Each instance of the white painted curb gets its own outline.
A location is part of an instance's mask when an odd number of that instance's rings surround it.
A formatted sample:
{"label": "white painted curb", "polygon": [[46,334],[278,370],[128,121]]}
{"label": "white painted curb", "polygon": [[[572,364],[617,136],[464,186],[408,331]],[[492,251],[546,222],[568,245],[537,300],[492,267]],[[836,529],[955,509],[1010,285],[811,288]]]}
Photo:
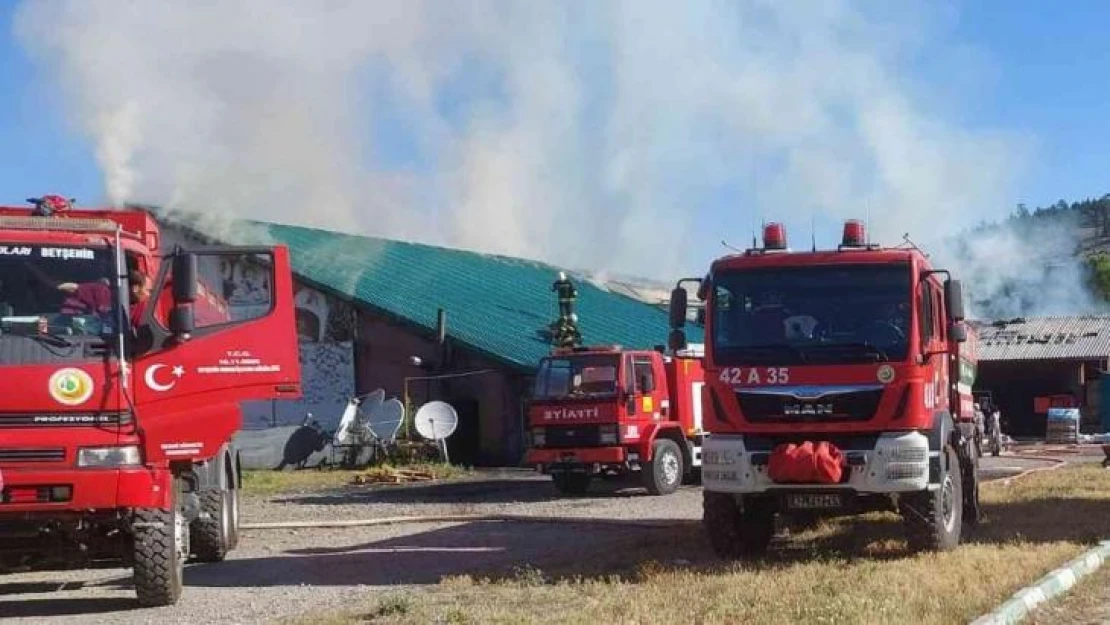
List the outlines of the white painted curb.
{"label": "white painted curb", "polygon": [[1110,557],[1110,541],[1102,541],[1099,546],[1093,548],[1059,568],[1044,576],[1034,584],[1018,591],[1008,600],[991,612],[974,620],[971,625],[996,625],[1017,623],[1024,619],[1037,607],[1049,600],[1066,592],[1081,578],[1099,569]]}

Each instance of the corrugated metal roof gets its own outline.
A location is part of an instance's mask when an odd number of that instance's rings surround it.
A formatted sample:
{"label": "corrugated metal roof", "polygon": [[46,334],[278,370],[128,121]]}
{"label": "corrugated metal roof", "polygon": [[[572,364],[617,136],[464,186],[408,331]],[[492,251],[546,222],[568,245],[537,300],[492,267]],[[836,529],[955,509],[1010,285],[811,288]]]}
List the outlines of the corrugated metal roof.
{"label": "corrugated metal roof", "polygon": [[[220,239],[229,244],[248,244],[266,241],[286,244],[290,250],[294,272],[308,281],[431,332],[436,328],[438,308],[445,308],[449,338],[511,365],[532,369],[552,347],[542,333],[558,315],[557,298],[551,287],[560,269],[542,262],[294,226],[252,222],[241,228],[221,228]],[[669,330],[666,311],[620,293],[607,291],[565,269],[579,291],[576,311],[585,344],[620,344],[630,348],[650,349],[654,345],[665,344]],[[703,332],[696,326],[687,329],[690,342],[701,342]]]}
{"label": "corrugated metal roof", "polygon": [[1085,316],[1056,316],[1023,318],[976,324],[980,339],[979,361],[1101,359],[1110,358],[1110,315],[1089,315]]}

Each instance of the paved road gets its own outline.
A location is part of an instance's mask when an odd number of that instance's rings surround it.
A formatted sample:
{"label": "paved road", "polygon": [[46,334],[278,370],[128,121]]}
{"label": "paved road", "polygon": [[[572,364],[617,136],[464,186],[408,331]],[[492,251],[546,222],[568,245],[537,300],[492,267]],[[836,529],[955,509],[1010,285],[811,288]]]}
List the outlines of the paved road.
{"label": "paved road", "polygon": [[[712,560],[700,530],[701,488],[688,487],[669,497],[651,497],[610,485],[584,497],[560,498],[546,479],[529,472],[508,471],[469,483],[387,489],[355,489],[243,501],[244,521],[307,520],[455,513],[506,513],[577,518],[577,524],[468,522],[322,530],[247,531],[239,549],[224,563],[188,567],[185,594],[180,604],[166,609],[136,610],[128,571],[119,569],[28,573],[0,576],[0,618],[12,623],[151,623],[169,625],[176,623],[260,622],[320,609],[341,609],[364,598],[370,588],[427,587],[450,575],[511,575],[516,566],[528,563],[541,569],[579,575],[631,570],[646,560],[699,562]],[[984,458],[981,464],[985,480],[1014,475],[1045,461],[1018,457]],[[663,527],[590,525],[589,518],[668,521]]]}

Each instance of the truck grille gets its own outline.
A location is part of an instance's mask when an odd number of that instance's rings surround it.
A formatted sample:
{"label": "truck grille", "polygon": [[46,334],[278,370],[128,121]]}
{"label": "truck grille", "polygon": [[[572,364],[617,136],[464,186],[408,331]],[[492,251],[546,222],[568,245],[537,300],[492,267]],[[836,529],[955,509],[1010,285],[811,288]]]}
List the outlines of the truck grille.
{"label": "truck grille", "polygon": [[873,389],[830,393],[818,398],[800,398],[790,394],[781,394],[770,392],[738,391],[737,396],[741,410],[749,422],[758,423],[852,422],[873,419],[882,396],[883,388]]}
{"label": "truck grille", "polygon": [[65,448],[59,447],[57,448],[0,448],[0,464],[47,462],[61,462],[65,460]]}
{"label": "truck grille", "polygon": [[571,425],[545,426],[546,441],[543,448],[567,448],[600,446],[599,425]]}

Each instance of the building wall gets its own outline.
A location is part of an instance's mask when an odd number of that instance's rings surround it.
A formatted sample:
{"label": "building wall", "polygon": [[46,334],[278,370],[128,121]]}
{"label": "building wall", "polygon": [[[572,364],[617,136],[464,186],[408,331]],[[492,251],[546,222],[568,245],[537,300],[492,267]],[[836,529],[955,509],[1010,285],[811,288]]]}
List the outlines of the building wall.
{"label": "building wall", "polygon": [[1034,397],[1069,393],[1080,401],[1084,431],[1098,426],[1097,403],[1090,400],[1092,386],[1097,387],[1100,362],[1068,361],[1040,362],[1036,361],[986,361],[979,364],[976,390],[990,391],[998,404],[1005,420],[1004,432],[1017,436],[1044,436],[1046,428],[1046,415],[1034,413]]}
{"label": "building wall", "polygon": [[[528,385],[524,376],[490,360],[458,348],[445,350],[442,370],[434,368],[440,359],[438,346],[433,339],[420,336],[417,331],[366,312],[361,312],[356,351],[357,369],[360,373],[357,388],[359,395],[382,387],[388,396],[403,397],[405,377],[489,371],[445,380],[410,380],[408,387],[410,402],[415,407],[434,399],[452,403],[459,415],[459,428],[447,441],[453,462],[482,465],[514,465],[520,462],[523,452],[523,391]],[[419,357],[426,366],[418,367],[410,362],[413,356]]]}

